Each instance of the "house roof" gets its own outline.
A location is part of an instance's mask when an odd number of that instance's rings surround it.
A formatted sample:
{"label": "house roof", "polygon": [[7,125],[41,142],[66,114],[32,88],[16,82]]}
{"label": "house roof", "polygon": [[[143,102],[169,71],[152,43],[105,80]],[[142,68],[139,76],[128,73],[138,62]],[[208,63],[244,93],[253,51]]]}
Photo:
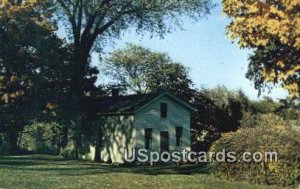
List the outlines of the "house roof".
{"label": "house roof", "polygon": [[110,97],[106,97],[100,100],[98,104],[97,105],[98,108],[97,113],[99,115],[106,115],[127,114],[133,114],[137,112],[150,104],[155,100],[159,99],[161,97],[166,95],[184,106],[189,109],[195,112],[195,108],[187,102],[179,98],[174,96],[167,92],[163,92],[165,93],[154,93],[144,94],[130,95],[124,96]]}

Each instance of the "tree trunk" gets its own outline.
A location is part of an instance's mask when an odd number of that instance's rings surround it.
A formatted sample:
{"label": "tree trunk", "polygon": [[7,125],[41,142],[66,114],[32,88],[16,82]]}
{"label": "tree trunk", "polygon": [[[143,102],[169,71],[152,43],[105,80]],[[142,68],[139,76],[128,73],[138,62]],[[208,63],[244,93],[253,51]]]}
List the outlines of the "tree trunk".
{"label": "tree trunk", "polygon": [[80,114],[76,114],[74,115],[78,117],[77,118],[75,124],[73,128],[74,130],[73,129],[74,150],[75,154],[73,155],[75,155],[75,159],[79,159],[80,155],[81,140],[82,130],[82,123],[81,118],[82,120],[82,115]]}
{"label": "tree trunk", "polygon": [[18,137],[19,137],[17,132],[15,131],[11,131],[7,133],[9,145],[10,145],[10,153],[13,154],[17,154],[19,151],[18,144],[17,146],[18,141]]}
{"label": "tree trunk", "polygon": [[100,162],[101,160],[101,156],[102,140],[102,132],[101,125],[98,129],[97,127],[96,139],[95,150],[95,154],[94,161],[96,162]]}
{"label": "tree trunk", "polygon": [[75,138],[74,144],[75,148],[75,158],[78,159],[79,157],[79,149],[81,145],[81,139],[82,129],[84,129],[83,120],[85,117],[84,115],[86,114],[84,106],[85,105],[83,100],[84,98],[84,78],[87,73],[89,64],[88,59],[89,61],[90,54],[89,54],[92,47],[94,41],[86,39],[86,38],[74,35],[74,42],[75,40],[74,49],[74,68],[71,85],[72,89],[71,106],[71,111],[74,118],[73,120],[76,120],[76,128],[75,126],[76,131],[74,132],[78,135]]}
{"label": "tree trunk", "polygon": [[89,53],[82,46],[78,45],[75,44],[74,59],[74,71],[73,73],[71,87],[72,87],[71,108],[70,106],[73,119],[73,120],[77,120],[75,122],[75,127],[72,128],[76,130],[72,132],[75,134],[74,138],[75,158],[78,159],[81,145],[81,141],[82,129],[84,129],[83,121],[85,113],[85,108],[83,107],[84,89],[84,77],[86,73],[88,64]]}

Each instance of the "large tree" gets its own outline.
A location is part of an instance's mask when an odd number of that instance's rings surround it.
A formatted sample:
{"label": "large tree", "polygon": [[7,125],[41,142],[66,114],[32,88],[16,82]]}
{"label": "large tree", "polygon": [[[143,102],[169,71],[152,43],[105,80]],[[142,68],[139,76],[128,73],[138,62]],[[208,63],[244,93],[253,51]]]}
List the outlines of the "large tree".
{"label": "large tree", "polygon": [[277,43],[277,45],[273,44],[269,46],[263,47],[259,47],[250,55],[249,59],[249,63],[248,70],[246,74],[246,77],[254,81],[255,86],[259,91],[260,95],[261,91],[266,89],[271,90],[275,84],[275,86],[281,86],[287,89],[293,98],[299,98],[300,88],[300,49],[293,48],[288,46]]}
{"label": "large tree", "polygon": [[29,124],[33,120],[43,115],[43,111],[53,112],[54,107],[63,106],[59,103],[66,100],[69,90],[69,81],[71,69],[71,56],[70,49],[65,42],[57,37],[54,32],[54,26],[48,21],[48,15],[42,13],[46,2],[40,1],[27,1],[23,3],[12,1],[2,1],[0,8],[0,124],[0,131],[5,133],[10,144],[12,152],[17,151],[17,143],[20,133],[25,125]]}
{"label": "large tree", "polygon": [[247,77],[255,81],[256,88],[261,89],[266,86],[272,86],[272,84],[278,84],[287,89],[291,96],[300,98],[300,29],[300,13],[299,9],[300,3],[298,0],[284,0],[280,1],[276,0],[252,1],[223,0],[223,11],[232,18],[232,22],[227,27],[228,34],[232,40],[238,40],[239,45],[242,47],[254,48],[254,54],[250,58],[249,70],[247,76]]}
{"label": "large tree", "polygon": [[57,0],[60,9],[58,11],[62,17],[66,19],[70,27],[70,35],[74,43],[74,57],[75,67],[72,80],[73,86],[73,94],[74,104],[80,104],[83,93],[83,80],[89,65],[89,58],[92,50],[101,50],[104,46],[105,42],[119,36],[123,32],[129,28],[136,28],[137,33],[147,31],[151,33],[155,33],[161,36],[171,31],[176,26],[181,26],[180,18],[185,19],[189,17],[197,20],[209,12],[212,5],[210,0],[204,0],[182,1],[176,0],[170,1],[150,0],[128,0],[124,1],[108,0],[97,0],[93,1],[87,0]]}
{"label": "large tree", "polygon": [[250,102],[244,93],[240,90],[229,90],[223,86],[218,86],[212,89],[203,89],[195,93],[193,103],[197,110],[192,117],[192,123],[191,125],[192,129],[193,145],[192,143],[193,150],[200,151],[204,150],[208,150],[211,144],[221,136],[221,133],[228,132],[232,132],[237,130],[241,125],[240,123],[245,113],[249,111]]}
{"label": "large tree", "polygon": [[168,91],[180,96],[191,97],[191,93],[193,84],[188,74],[188,69],[181,64],[173,61],[167,54],[159,52],[155,52],[143,47],[131,44],[123,49],[116,50],[109,56],[104,59],[104,70],[114,84],[126,87],[128,92],[143,93],[164,91]]}
{"label": "large tree", "polygon": [[[69,33],[74,45],[74,69],[72,79],[72,113],[74,116],[74,122],[78,126],[76,130],[82,130],[86,113],[82,108],[84,105],[85,94],[84,89],[85,85],[84,80],[88,72],[90,60],[90,55],[93,50],[100,51],[104,48],[105,42],[109,41],[113,38],[118,38],[125,31],[130,28],[135,28],[138,33],[147,31],[153,34],[157,34],[163,36],[174,28],[181,25],[182,19],[192,18],[197,20],[209,12],[212,5],[210,0],[196,0],[186,1],[174,0],[170,1],[152,0],[126,0],[122,1],[116,0],[56,0],[58,7],[59,18],[63,18],[66,28],[70,28]],[[80,136],[75,146],[77,150],[80,143]]]}
{"label": "large tree", "polygon": [[71,29],[71,36],[74,42],[74,55],[75,67],[73,79],[73,87],[75,98],[81,95],[83,85],[82,81],[89,62],[88,61],[92,50],[98,50],[104,47],[103,42],[112,38],[117,37],[128,28],[136,28],[137,32],[142,32],[147,31],[151,33],[156,33],[162,36],[166,33],[171,31],[172,27],[177,26],[181,26],[180,18],[185,19],[189,17],[197,20],[210,11],[208,10],[212,7],[210,0],[202,0],[184,1],[174,0],[170,1],[152,0],[128,0],[124,1],[108,0],[97,0],[93,1],[89,0],[57,0],[60,10],[59,12],[67,19]]}

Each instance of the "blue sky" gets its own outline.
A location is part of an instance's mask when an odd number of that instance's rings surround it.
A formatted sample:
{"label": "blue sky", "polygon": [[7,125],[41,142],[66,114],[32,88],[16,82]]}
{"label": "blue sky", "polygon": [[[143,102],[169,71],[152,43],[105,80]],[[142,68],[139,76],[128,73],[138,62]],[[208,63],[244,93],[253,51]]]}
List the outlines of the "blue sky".
{"label": "blue sky", "polygon": [[[241,88],[250,99],[258,99],[256,90],[255,90],[252,82],[245,78],[245,74],[247,70],[248,60],[248,54],[252,52],[248,49],[240,49],[237,45],[232,43],[226,36],[225,27],[229,23],[229,19],[222,15],[222,8],[220,4],[213,9],[210,15],[203,19],[197,22],[193,22],[188,20],[183,24],[184,30],[178,30],[166,35],[163,40],[158,37],[151,37],[147,34],[143,36],[139,36],[132,30],[125,33],[120,40],[116,40],[114,45],[107,45],[104,52],[110,52],[115,49],[125,47],[127,43],[132,43],[144,46],[153,50],[167,53],[174,61],[179,62],[190,68],[190,76],[197,88],[203,87],[212,88],[218,85],[223,85],[230,89],[237,89]],[[284,98],[287,96],[287,92],[278,88],[269,93],[263,93],[263,95],[271,97],[275,99],[280,98]],[[93,64],[102,66],[98,56],[99,55],[93,54]],[[103,83],[103,80],[98,81]]]}

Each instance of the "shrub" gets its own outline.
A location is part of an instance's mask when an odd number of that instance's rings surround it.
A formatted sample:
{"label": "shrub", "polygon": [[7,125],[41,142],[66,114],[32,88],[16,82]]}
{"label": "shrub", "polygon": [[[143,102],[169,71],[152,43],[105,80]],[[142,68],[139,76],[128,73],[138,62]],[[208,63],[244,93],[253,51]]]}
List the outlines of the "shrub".
{"label": "shrub", "polygon": [[35,153],[50,154],[58,154],[59,150],[60,134],[60,125],[59,125],[55,123],[34,123],[34,124],[26,126],[25,127],[20,139],[20,147],[24,150],[30,151]]}
{"label": "shrub", "polygon": [[284,126],[285,128],[286,123],[282,118],[276,115],[270,113],[268,114],[254,114],[254,115],[248,112],[246,113],[245,113],[242,120],[241,121],[241,128],[245,128],[246,127],[250,128],[259,127],[268,127],[272,128],[274,126],[280,126],[278,127]]}
{"label": "shrub", "polygon": [[[285,125],[283,121],[274,115],[266,115],[259,117],[262,119],[257,122],[255,127],[244,127],[238,130],[237,132],[224,134],[219,140],[214,143],[210,150],[210,151],[215,152],[222,151],[224,148],[226,152],[232,151],[236,153],[237,160],[242,160],[242,156],[244,152],[251,152],[252,154],[255,152],[277,152],[277,162],[260,162],[258,163],[254,161],[249,162],[237,161],[232,163],[228,162],[216,162],[211,163],[213,172],[218,176],[231,180],[241,180],[259,184],[273,184],[283,186],[295,184],[300,182],[300,133],[293,130]],[[267,123],[265,119],[271,119]]]}

